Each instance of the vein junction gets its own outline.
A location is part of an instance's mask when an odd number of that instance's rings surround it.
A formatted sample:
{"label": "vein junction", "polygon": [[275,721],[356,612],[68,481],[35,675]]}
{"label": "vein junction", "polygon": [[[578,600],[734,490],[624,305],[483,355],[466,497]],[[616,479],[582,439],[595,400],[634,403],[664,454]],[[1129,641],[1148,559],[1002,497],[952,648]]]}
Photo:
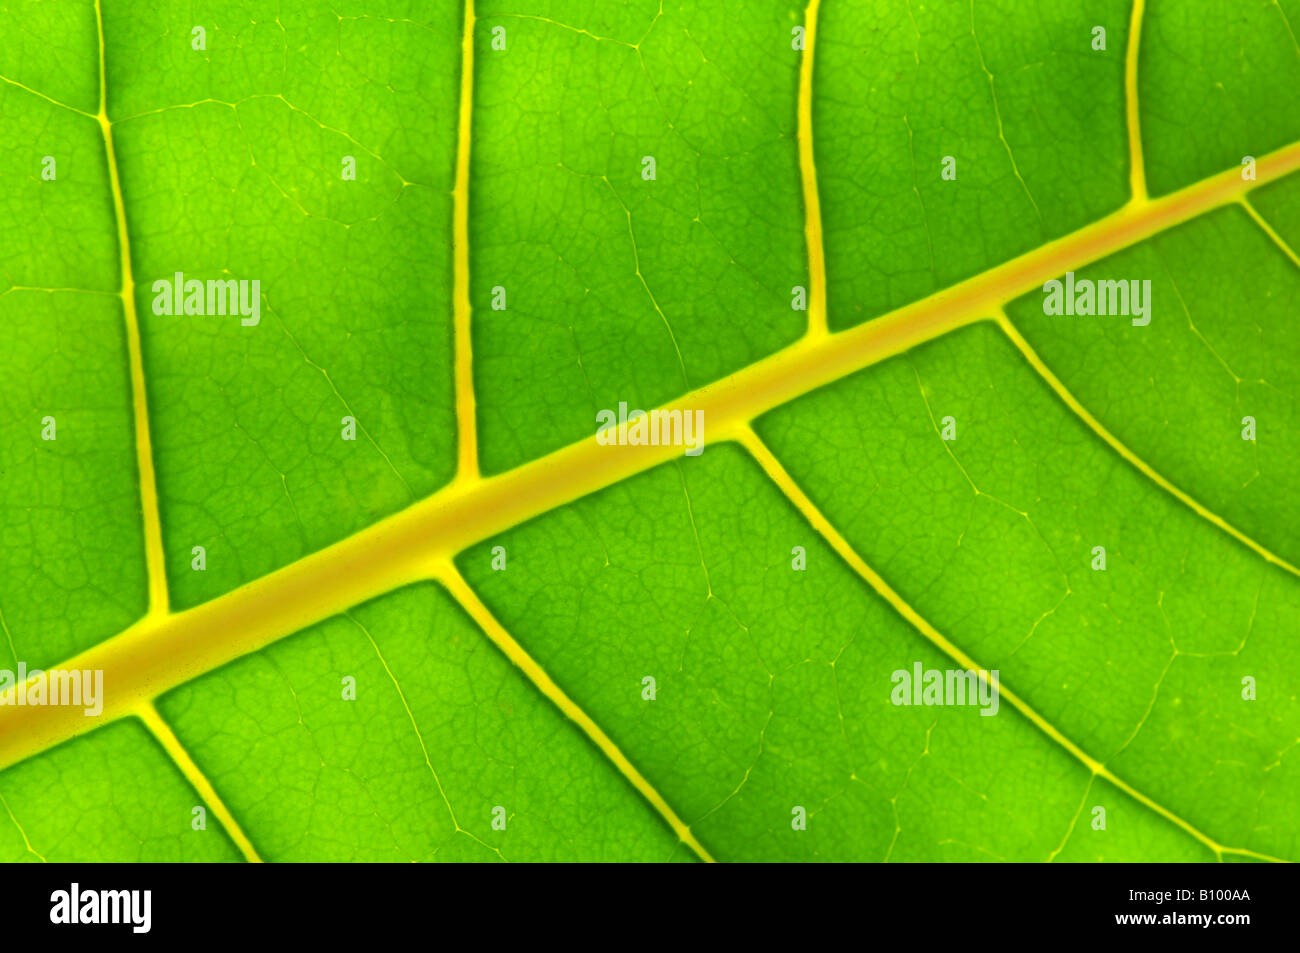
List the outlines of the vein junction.
{"label": "vein junction", "polygon": [[[459,481],[360,532],[208,603],[180,612],[148,615],[125,631],[61,664],[67,668],[100,668],[114,688],[101,716],[91,719],[61,708],[0,706],[0,769],[107,721],[119,718],[175,686],[359,603],[434,575],[432,569],[476,542],[675,457],[680,448],[669,446],[602,447],[594,435],[503,474]],[[1300,169],[1300,142],[1258,159],[1257,181],[1244,182],[1235,168],[1159,199],[1131,203],[1106,218],[959,284],[853,329],[801,341],[725,378],[686,394],[663,409],[704,410],[714,440],[733,439],[754,417],[810,391],[970,323],[995,316],[1001,304],[1070,269],[1080,267],[1180,223],[1235,201],[1248,190]]]}
{"label": "vein junction", "polygon": [[[123,715],[141,715],[179,763],[189,763],[200,788],[206,783],[151,706],[159,694],[353,606],[413,582],[437,578],[484,624],[495,641],[568,716],[577,722],[703,858],[709,856],[664,801],[575,705],[546,691],[548,679],[498,625],[453,568],[451,558],[471,544],[669,460],[680,451],[675,446],[625,446],[612,453],[592,436],[503,474],[485,478],[478,473],[470,354],[467,235],[468,147],[461,151],[456,184],[456,370],[461,444],[459,473],[450,485],[387,519],[208,603],[180,612],[169,612],[124,207],[106,106],[102,15],[96,2],[101,70],[99,122],[103,131],[118,223],[123,299],[127,319],[150,590],[150,612],[130,628],[56,667],[103,670],[112,690],[99,717],[87,717],[74,707],[0,706],[0,770]],[[1183,222],[1244,198],[1249,191],[1300,169],[1300,141],[1258,159],[1256,180],[1245,182],[1235,168],[1153,201],[1146,194],[1135,110],[1129,103],[1133,194],[1129,203],[1109,216],[961,283],[850,330],[829,335],[825,328],[825,277],[810,122],[812,50],[817,2],[812,0],[800,109],[800,141],[813,293],[813,319],[804,338],[774,355],[669,403],[663,410],[704,411],[715,439],[742,443],[850,565],[924,635],[969,668],[979,667],[928,625],[855,555],[788,477],[748,426],[759,414],[976,320],[993,319],[1008,328],[1001,306],[1045,281],[1088,264]],[[1219,845],[1121,781],[1040,718],[1006,688],[1001,694],[1083,763],[1221,854],[1250,852]],[[1142,3],[1137,2],[1129,51],[1129,97],[1136,95],[1135,69]],[[464,83],[472,79],[473,2],[467,2]],[[460,135],[468,143],[470,89],[463,89]],[[247,839],[237,835],[246,856],[256,856]]]}

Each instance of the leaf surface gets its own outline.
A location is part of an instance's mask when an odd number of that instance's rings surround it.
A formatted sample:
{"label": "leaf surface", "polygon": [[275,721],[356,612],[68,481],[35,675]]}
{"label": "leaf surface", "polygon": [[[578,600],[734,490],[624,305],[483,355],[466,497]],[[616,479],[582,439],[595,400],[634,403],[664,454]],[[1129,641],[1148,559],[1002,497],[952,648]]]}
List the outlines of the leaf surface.
{"label": "leaf surface", "polygon": [[[1300,5],[1091,1],[1062,10],[992,0],[950,4],[476,0],[472,4],[94,4],[25,5],[0,27],[1,155],[0,306],[9,334],[1,360],[0,667],[100,669],[104,708],[0,705],[0,856],[10,860],[1297,860],[1300,600],[1298,333],[1291,318],[1300,294],[1300,119],[1294,99]],[[706,452],[598,443],[596,413],[620,406],[704,411]],[[1069,272],[1081,280],[1150,280],[1150,322],[1046,314],[1042,285]],[[259,280],[259,319],[155,313],[155,280]],[[997,671],[997,707],[895,704],[895,672]]]}

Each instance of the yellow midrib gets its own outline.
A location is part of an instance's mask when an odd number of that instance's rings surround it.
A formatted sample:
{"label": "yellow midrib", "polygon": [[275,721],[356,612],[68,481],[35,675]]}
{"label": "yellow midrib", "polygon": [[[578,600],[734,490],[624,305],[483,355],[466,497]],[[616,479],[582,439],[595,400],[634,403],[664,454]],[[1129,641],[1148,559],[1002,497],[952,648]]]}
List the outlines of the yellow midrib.
{"label": "yellow midrib", "polygon": [[[70,668],[99,668],[134,677],[100,717],[81,724],[66,718],[6,719],[5,714],[35,712],[33,708],[0,707],[0,768],[113,718],[132,713],[140,716],[215,810],[246,857],[256,860],[256,851],[154,707],[153,700],[165,690],[361,601],[417,579],[438,578],[480,623],[490,637],[567,716],[576,722],[698,855],[712,859],[672,809],[587,714],[571,701],[492,617],[456,571],[450,557],[479,539],[667,459],[666,448],[633,448],[617,466],[594,466],[592,437],[495,479],[483,480],[478,470],[470,320],[468,218],[473,72],[474,0],[465,0],[457,166],[453,193],[455,374],[459,448],[457,473],[452,485],[378,525],[201,607],[174,615],[169,614],[157,496],[124,205],[106,100],[103,19],[96,0],[100,61],[99,121],[105,142],[121,253],[122,295],[127,323],[150,599],[148,615],[123,633],[63,664]],[[746,440],[749,422],[764,410],[981,317],[981,309],[999,305],[1051,276],[1105,255],[1230,201],[1244,202],[1247,190],[1291,172],[1300,164],[1299,143],[1261,159],[1257,183],[1237,184],[1233,169],[1153,203],[1147,199],[1137,112],[1136,66],[1143,0],[1134,1],[1127,61],[1126,92],[1133,198],[1126,207],[1101,221],[860,328],[828,338],[824,249],[812,138],[812,76],[819,0],[808,0],[798,106],[799,150],[810,278],[808,334],[800,342],[767,359],[675,401],[669,407],[711,408],[723,424],[710,427],[716,438]],[[202,641],[194,629],[239,634],[187,655],[175,651],[186,641]],[[1163,814],[1163,810],[1107,773],[1048,726],[1048,733],[1099,773]],[[375,572],[357,574],[357,566],[384,549],[385,540],[400,544]],[[440,504],[468,518],[464,527],[428,512]],[[431,525],[443,531],[421,547],[418,530]],[[246,628],[222,626],[242,617],[250,623]],[[339,588],[339,582],[356,574],[356,586]],[[506,498],[525,505],[503,508]]]}
{"label": "yellow midrib", "polygon": [[[59,667],[101,669],[112,688],[101,716],[89,719],[73,708],[0,705],[0,769],[133,710],[166,691],[289,634],[404,585],[434,577],[435,567],[474,543],[674,457],[680,449],[664,446],[601,447],[594,435],[503,474],[453,484],[362,531],[198,607],[166,615],[151,614],[114,637],[63,662]],[[1001,304],[1068,270],[1074,270],[1172,226],[1232,202],[1245,192],[1300,169],[1300,142],[1258,159],[1256,181],[1244,182],[1235,168],[1159,199],[1131,203],[1110,216],[957,285],[857,327],[817,339],[807,337],[769,357],[669,403],[667,409],[703,409],[712,441],[728,439],[757,415],[812,390],[976,320],[994,315]]]}

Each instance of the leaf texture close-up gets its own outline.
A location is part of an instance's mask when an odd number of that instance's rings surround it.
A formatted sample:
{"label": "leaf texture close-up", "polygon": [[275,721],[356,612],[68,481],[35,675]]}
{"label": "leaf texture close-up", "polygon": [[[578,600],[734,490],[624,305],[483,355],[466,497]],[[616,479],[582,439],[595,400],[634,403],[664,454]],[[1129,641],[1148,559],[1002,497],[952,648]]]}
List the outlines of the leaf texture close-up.
{"label": "leaf texture close-up", "polygon": [[213,0],[16,0],[0,13],[0,853],[5,861],[1295,861],[1300,853],[1300,188],[1300,0]]}

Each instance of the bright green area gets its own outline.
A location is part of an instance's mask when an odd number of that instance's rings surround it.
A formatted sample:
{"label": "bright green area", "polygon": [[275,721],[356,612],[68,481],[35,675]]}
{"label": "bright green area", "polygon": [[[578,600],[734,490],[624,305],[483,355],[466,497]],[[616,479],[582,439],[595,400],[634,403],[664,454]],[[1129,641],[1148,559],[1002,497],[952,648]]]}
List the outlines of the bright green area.
{"label": "bright green area", "polygon": [[[460,28],[454,4],[398,4],[379,15],[359,5],[228,3],[206,8],[201,16],[180,5],[163,17],[145,8],[118,6],[106,22],[109,98],[127,199],[172,597],[180,607],[203,601],[312,552],[430,492],[451,477],[454,465],[451,365],[451,203],[459,66],[453,51]],[[238,317],[155,316],[151,283],[180,271],[193,278],[260,280],[261,324],[245,328]],[[190,570],[193,546],[206,547],[207,571]],[[205,52],[190,48],[195,24],[207,29]],[[356,420],[356,440],[341,439],[345,416]],[[344,157],[355,159],[355,181],[343,179]]]}
{"label": "bright green area", "polygon": [[1295,0],[1264,0],[1255,3],[1229,0],[1189,3],[1148,0],[1139,65],[1139,99],[1149,192],[1155,197],[1228,168],[1239,167],[1246,156],[1259,156],[1300,139],[1300,100],[1287,92],[1300,85],[1300,3]]}
{"label": "bright green area", "polygon": [[[107,94],[129,230],[172,607],[191,607],[315,551],[444,486],[454,471],[452,216],[463,12],[458,3],[265,2],[148,6],[104,0]],[[954,665],[856,577],[741,449],[715,444],[461,553],[461,570],[513,635],[608,733],[718,859],[1207,860],[1212,854],[1174,823],[1090,772],[1016,710],[892,705],[893,672]],[[840,533],[918,612],[1116,775],[1222,844],[1297,860],[1300,584],[1144,478],[1071,413],[994,325],[959,332],[773,411],[757,429]],[[635,0],[479,0],[470,228],[474,367],[482,470],[498,473],[591,433],[598,409],[659,404],[768,356],[804,332],[790,292],[808,281],[797,133],[800,4]],[[266,860],[693,860],[693,855],[589,740],[515,669],[441,589],[430,584],[391,594],[200,678],[160,699],[159,709]],[[832,330],[851,326],[928,295],[1112,212],[1129,197],[1123,79],[1129,3],[824,2],[813,99]],[[94,4],[24,2],[0,22],[0,320],[0,665],[48,666],[121,631],[145,611],[146,588],[117,228],[99,124],[99,42]],[[1296,264],[1238,207],[1217,211],[1084,269],[1079,277],[1152,280],[1152,320],[1046,317],[1037,290],[1006,309],[1047,365],[1108,430],[1168,479],[1277,555],[1298,564]],[[1149,190],[1161,195],[1300,138],[1298,1],[1177,3],[1149,2],[1138,75]],[[0,857],[15,860],[229,860],[241,857],[209,809],[206,832],[190,828],[196,792],[138,721],[127,719],[0,773]],[[186,277],[260,281],[260,319],[153,314],[153,280]],[[1292,248],[1300,244],[1300,179],[1264,187],[1249,200]],[[206,547],[206,571],[191,570],[192,546]]]}
{"label": "bright green area", "polygon": [[[389,6],[381,16],[359,5],[296,2],[157,8],[105,3],[104,36],[108,100],[128,220],[172,605],[186,608],[267,573],[350,533],[436,489],[453,473],[455,446],[451,369],[451,199],[459,83],[459,14],[454,4]],[[66,6],[56,15],[35,3],[29,20],[0,37],[0,97],[7,148],[3,160],[6,219],[24,223],[0,237],[4,286],[118,288],[116,228],[102,137],[94,119],[78,113],[98,108],[98,39],[93,5]],[[156,315],[153,282],[178,272],[190,279],[259,281],[260,324],[243,327],[240,315]],[[93,322],[97,306],[60,302],[65,321]],[[190,570],[194,546],[206,548],[206,571]],[[57,178],[40,178],[45,155],[55,158]],[[131,470],[104,468],[105,480],[131,479]],[[345,416],[355,418],[355,441],[342,440]],[[123,362],[105,354],[92,364],[120,370]],[[355,162],[355,181],[342,177]]]}
{"label": "bright green area", "polygon": [[[677,840],[649,806],[572,724],[513,667],[439,587],[429,585],[402,590],[242,659],[167,695],[158,706],[265,860],[321,861],[648,860],[688,859],[675,851]],[[505,830],[492,826],[498,806]]]}
{"label": "bright green area", "polygon": [[[840,3],[824,3],[817,45],[814,126],[828,273],[831,328],[846,328],[952,285],[1113,211],[1128,198],[1128,162],[1123,89],[1129,2],[1117,0],[1041,4],[1002,0],[973,2],[901,3],[892,0]],[[1093,27],[1105,29],[1105,50],[1093,50]],[[945,158],[953,158],[955,178],[943,178]]]}
{"label": "bright green area", "polygon": [[0,778],[0,858],[6,862],[193,862],[234,861],[242,858],[220,824],[142,723],[130,718],[71,741],[8,770]]}
{"label": "bright green area", "polygon": [[136,482],[125,335],[116,298],[109,294],[12,290],[0,294],[0,322],[6,330],[0,366],[0,667],[14,669],[19,660],[34,668],[56,663],[120,631],[145,612],[146,592],[139,494]]}
{"label": "bright green area", "polygon": [[[1300,566],[1300,538],[1293,523],[1300,510],[1300,485],[1294,475],[1294,461],[1300,458],[1300,333],[1294,317],[1300,297],[1300,271],[1242,208],[1233,206],[1195,220],[1077,272],[1076,280],[1150,280],[1149,325],[1135,326],[1127,316],[1065,316],[1044,314],[1044,292],[1033,291],[1006,309],[1021,332],[1069,391],[1118,439],[1193,498],[1278,555]],[[1288,180],[1260,200],[1260,208],[1278,224],[1300,222],[1286,205],[1300,188],[1300,180]]]}
{"label": "bright green area", "polygon": [[136,477],[125,332],[118,302],[115,234],[101,134],[94,120],[44,100],[18,83],[91,111],[97,107],[94,76],[94,23],[70,5],[33,4],[26,8],[22,28],[0,28],[0,93],[0,133],[8,145],[0,153],[0,285],[0,325],[6,329],[0,355],[0,665],[12,668],[18,659],[34,667],[58,661],[121,630],[145,610],[145,590],[140,505]]}
{"label": "bright green area", "polygon": [[[1199,517],[1120,458],[1060,402],[995,326],[983,322],[817,392],[765,417],[758,428],[793,476],[857,551],[932,625],[1004,681],[1061,732],[1138,789],[1222,844],[1288,858],[1296,857],[1300,764],[1286,758],[1300,726],[1300,678],[1293,635],[1300,623],[1300,582]],[[1110,318],[1111,335],[1152,330],[1115,323]],[[1256,700],[1243,699],[1245,677],[1255,679]],[[941,440],[940,429],[951,416],[956,439]],[[1105,570],[1099,567],[1095,546],[1105,549]]]}
{"label": "bright green area", "polygon": [[[796,135],[799,54],[790,48],[797,5],[769,0],[756,4],[659,4],[658,0],[595,4],[582,0],[543,3],[492,0],[478,3],[471,226],[475,367],[483,471],[491,474],[595,432],[597,410],[619,404],[648,409],[757,360],[800,336],[808,315],[792,309],[792,288],[808,285]],[[504,288],[506,310],[493,310],[494,288]],[[646,156],[655,159],[654,180],[642,178]],[[504,50],[492,49],[496,30],[503,30]]]}
{"label": "bright green area", "polygon": [[[891,701],[893,672],[953,667],[841,562],[750,459],[734,446],[714,445],[698,459],[669,464],[470,550],[460,561],[463,572],[504,624],[645,773],[718,859],[729,860],[1047,860],[1065,838],[1089,780],[1089,772],[1007,705],[986,717],[975,707],[895,706]],[[1106,854],[1136,859],[1149,847],[1166,859],[1197,859],[1199,845],[1127,798],[1112,810],[1125,818],[1100,835]],[[491,570],[491,546],[506,546],[507,570]],[[807,810],[807,830],[792,829],[796,806]],[[643,678],[655,678],[655,700],[643,699]],[[793,569],[794,547],[803,547],[807,569]],[[846,471],[838,479],[857,488],[862,477]]]}

